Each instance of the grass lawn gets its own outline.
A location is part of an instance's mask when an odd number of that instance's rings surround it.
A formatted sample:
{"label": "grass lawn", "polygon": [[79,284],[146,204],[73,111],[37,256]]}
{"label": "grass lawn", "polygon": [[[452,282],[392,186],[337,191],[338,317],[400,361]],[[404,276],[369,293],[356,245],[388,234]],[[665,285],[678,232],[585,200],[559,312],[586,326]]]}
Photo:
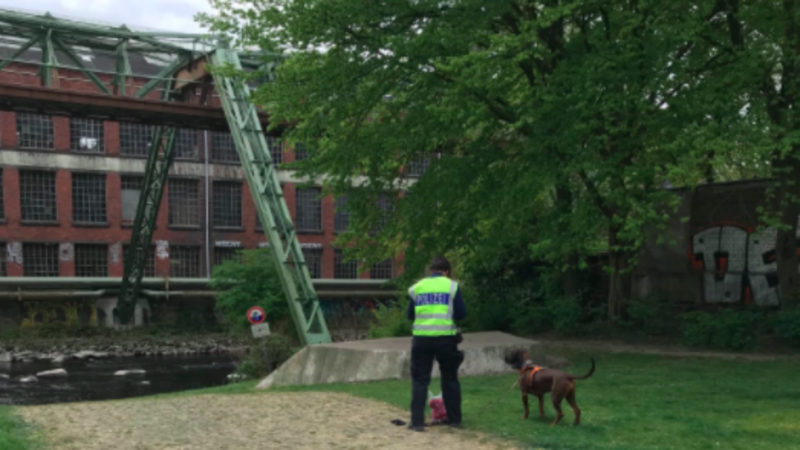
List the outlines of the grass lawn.
{"label": "grass lawn", "polygon": [[38,448],[37,442],[33,439],[29,429],[19,418],[14,415],[11,407],[0,405],[0,450],[14,450]]}
{"label": "grass lawn", "polygon": [[[595,355],[598,367],[592,379],[578,382],[577,400],[583,411],[582,424],[578,427],[571,426],[573,416],[568,404],[564,403],[565,418],[558,427],[548,426],[554,415],[551,405],[546,402],[547,422],[538,421],[535,396],[531,398],[533,418],[524,421],[518,387],[511,388],[517,377],[513,374],[462,378],[464,427],[518,442],[522,447],[564,449],[663,449],[775,449],[800,448],[800,360],[787,358],[768,361],[729,360],[716,358],[684,357],[600,353]],[[325,391],[344,392],[393,404],[407,411],[410,401],[410,380],[274,388],[255,395],[268,395],[272,392],[301,391]],[[35,448],[30,432],[10,413],[14,410],[0,405],[0,450]],[[251,381],[221,387],[161,395],[180,396],[207,393],[253,395],[256,382]],[[564,353],[575,365],[567,370],[582,375],[589,367],[588,355]],[[434,380],[432,391],[438,391],[438,380]],[[397,417],[408,421],[408,412]],[[149,397],[128,400],[141,401]]]}
{"label": "grass lawn", "polygon": [[[464,426],[520,442],[524,446],[560,449],[601,448],[614,449],[662,448],[689,449],[726,448],[757,449],[800,448],[800,361],[787,359],[763,362],[701,358],[687,358],[624,354],[596,354],[598,369],[591,379],[578,382],[577,401],[583,412],[581,426],[572,427],[573,414],[564,401],[565,418],[559,426],[552,427],[534,417],[538,414],[535,397],[530,396],[532,419],[521,420],[522,407],[518,388],[510,389],[516,378],[514,374],[462,378],[462,390]],[[401,380],[358,384],[281,388],[276,390],[320,390],[345,392],[390,403],[406,409],[410,402],[410,382]],[[579,375],[585,373],[589,366],[588,355],[569,355],[576,364],[568,370]],[[552,420],[554,413],[547,396],[545,410],[548,420]],[[433,391],[438,392],[438,380],[433,381]]]}

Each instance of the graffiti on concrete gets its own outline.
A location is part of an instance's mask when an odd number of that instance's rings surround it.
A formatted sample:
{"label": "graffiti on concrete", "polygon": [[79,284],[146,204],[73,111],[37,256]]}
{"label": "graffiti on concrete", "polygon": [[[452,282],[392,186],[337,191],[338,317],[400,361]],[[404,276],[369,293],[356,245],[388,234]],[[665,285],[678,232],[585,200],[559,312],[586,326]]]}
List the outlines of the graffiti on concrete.
{"label": "graffiti on concrete", "polygon": [[169,242],[165,240],[156,240],[156,249],[155,253],[157,258],[161,260],[169,259]]}
{"label": "graffiti on concrete", "polygon": [[59,257],[60,261],[65,262],[71,262],[74,258],[74,247],[72,243],[59,243]]}
{"label": "graffiti on concrete", "polygon": [[777,231],[771,227],[756,231],[734,225],[723,225],[705,229],[693,235],[690,253],[693,265],[703,272],[704,301],[714,303],[724,303],[753,302],[759,305],[775,305],[779,303],[778,289],[777,264],[775,254]]}
{"label": "graffiti on concrete", "polygon": [[26,302],[23,304],[24,312],[24,316],[20,324],[23,327],[29,328],[51,323],[64,323],[68,325],[97,325],[97,311],[93,304],[88,300],[79,300],[77,301],[72,301],[61,304],[53,304],[49,302]]}
{"label": "graffiti on concrete", "polygon": [[15,263],[21,265],[23,264],[23,259],[22,242],[8,242],[7,245],[7,262]]}
{"label": "graffiti on concrete", "polygon": [[121,242],[116,242],[109,247],[109,256],[111,263],[115,265],[120,263],[122,255],[122,251],[123,245]]}

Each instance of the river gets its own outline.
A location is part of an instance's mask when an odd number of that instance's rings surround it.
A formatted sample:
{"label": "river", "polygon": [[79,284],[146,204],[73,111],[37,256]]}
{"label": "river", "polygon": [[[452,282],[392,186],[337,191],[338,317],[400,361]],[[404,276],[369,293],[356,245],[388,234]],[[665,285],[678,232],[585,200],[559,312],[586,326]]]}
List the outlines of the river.
{"label": "river", "polygon": [[[124,357],[84,360],[68,360],[56,366],[50,361],[0,363],[0,374],[7,374],[8,379],[0,375],[0,404],[26,405],[126,398],[221,385],[228,383],[227,375],[235,371],[236,363],[233,357],[224,355],[195,355],[187,356]],[[37,382],[21,383],[20,378],[42,371],[60,368],[67,370],[68,376],[61,378],[39,378]],[[143,369],[145,374],[124,376],[114,375],[118,370]]]}

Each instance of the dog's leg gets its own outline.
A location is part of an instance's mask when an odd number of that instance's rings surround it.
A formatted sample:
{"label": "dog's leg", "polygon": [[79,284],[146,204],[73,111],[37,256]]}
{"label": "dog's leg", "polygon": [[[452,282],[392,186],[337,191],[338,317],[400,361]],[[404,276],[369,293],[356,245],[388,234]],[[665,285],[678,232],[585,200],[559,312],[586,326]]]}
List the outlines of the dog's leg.
{"label": "dog's leg", "polygon": [[522,397],[522,401],[524,409],[524,411],[522,419],[528,419],[529,415],[529,411],[528,394],[523,392]]}
{"label": "dog's leg", "polygon": [[567,394],[566,398],[568,402],[572,408],[575,416],[574,425],[579,425],[580,421],[581,411],[578,406],[576,402],[575,396],[575,392],[574,388]]}
{"label": "dog's leg", "polygon": [[543,405],[544,401],[543,394],[537,395],[538,399],[539,413],[540,419],[544,419],[545,418]]}
{"label": "dog's leg", "polygon": [[554,426],[562,419],[564,415],[561,408],[561,402],[564,396],[563,389],[554,389],[551,394],[551,398],[554,408],[556,412],[556,416],[554,420],[551,425]]}

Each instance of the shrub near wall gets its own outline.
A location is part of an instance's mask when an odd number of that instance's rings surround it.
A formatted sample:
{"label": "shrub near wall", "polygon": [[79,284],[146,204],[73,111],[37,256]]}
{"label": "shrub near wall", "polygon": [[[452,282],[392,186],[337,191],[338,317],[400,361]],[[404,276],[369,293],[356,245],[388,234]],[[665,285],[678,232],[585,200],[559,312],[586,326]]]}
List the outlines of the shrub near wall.
{"label": "shrub near wall", "polygon": [[773,332],[785,342],[791,346],[800,348],[800,307],[794,307],[779,311],[774,318],[772,326]]}
{"label": "shrub near wall", "polygon": [[734,350],[742,350],[751,346],[755,341],[759,331],[760,314],[755,311],[740,311],[728,309],[717,313],[710,313],[702,311],[694,311],[683,314],[683,341],[687,346],[696,347],[707,347]]}

